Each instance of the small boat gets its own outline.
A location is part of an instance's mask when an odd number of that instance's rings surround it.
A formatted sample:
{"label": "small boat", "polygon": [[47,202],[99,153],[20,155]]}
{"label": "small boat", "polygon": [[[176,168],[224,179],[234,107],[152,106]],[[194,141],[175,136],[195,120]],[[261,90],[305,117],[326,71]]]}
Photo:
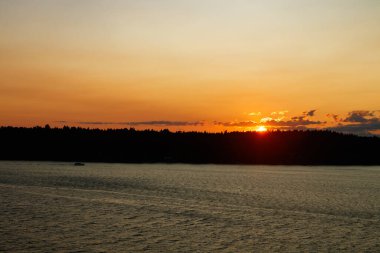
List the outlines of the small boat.
{"label": "small boat", "polygon": [[83,163],[78,162],[74,163],[74,166],[85,166],[85,164]]}

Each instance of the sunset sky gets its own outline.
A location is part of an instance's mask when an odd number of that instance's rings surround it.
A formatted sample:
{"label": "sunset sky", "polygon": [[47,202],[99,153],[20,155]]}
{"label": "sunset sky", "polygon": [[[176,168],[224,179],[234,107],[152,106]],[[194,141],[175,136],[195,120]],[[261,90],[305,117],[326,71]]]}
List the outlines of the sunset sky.
{"label": "sunset sky", "polygon": [[180,130],[214,131],[255,130],[262,126],[272,129],[330,128],[334,130],[363,134],[380,132],[380,1],[372,0],[201,0],[1,0],[0,6],[0,125],[29,126],[49,124],[53,126],[74,126],[108,128],[122,128],[126,127]]}

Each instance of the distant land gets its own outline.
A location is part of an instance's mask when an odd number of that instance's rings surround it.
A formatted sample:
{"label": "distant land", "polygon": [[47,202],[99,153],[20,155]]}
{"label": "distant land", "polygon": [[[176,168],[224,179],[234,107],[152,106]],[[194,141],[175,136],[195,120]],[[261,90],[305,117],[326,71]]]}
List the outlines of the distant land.
{"label": "distant land", "polygon": [[380,137],[363,137],[338,133],[329,131],[277,131],[261,133],[255,132],[224,132],[218,133],[196,132],[171,132],[167,130],[156,131],[150,130],[120,129],[88,129],[77,127],[52,128],[48,126],[42,127],[25,128],[21,127],[0,127],[0,160],[22,160],[45,161],[133,163],[180,163],[203,164],[256,164],[279,165],[380,165]]}

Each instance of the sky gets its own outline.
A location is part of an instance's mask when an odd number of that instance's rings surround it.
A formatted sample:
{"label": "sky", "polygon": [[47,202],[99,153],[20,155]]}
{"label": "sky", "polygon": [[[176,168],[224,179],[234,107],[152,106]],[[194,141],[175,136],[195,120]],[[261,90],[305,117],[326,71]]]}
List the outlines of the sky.
{"label": "sky", "polygon": [[175,131],[253,131],[264,125],[268,129],[328,129],[361,134],[380,133],[380,0],[234,0],[0,0],[0,125],[25,126],[45,125],[60,126],[64,125],[103,128],[118,128],[157,129],[168,128]]}

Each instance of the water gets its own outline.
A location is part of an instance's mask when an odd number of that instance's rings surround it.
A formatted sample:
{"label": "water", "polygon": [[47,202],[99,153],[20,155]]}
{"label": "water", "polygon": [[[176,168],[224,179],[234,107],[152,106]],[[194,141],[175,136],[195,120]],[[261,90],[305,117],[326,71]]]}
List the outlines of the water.
{"label": "water", "polygon": [[292,251],[321,252],[325,251],[380,252],[380,167],[319,167],[275,166],[233,166],[165,164],[147,165],[101,164],[88,164],[83,167],[75,167],[70,164],[41,162],[0,162],[0,251],[23,252],[49,252],[53,251],[92,252],[258,252],[266,251],[277,252]]}

